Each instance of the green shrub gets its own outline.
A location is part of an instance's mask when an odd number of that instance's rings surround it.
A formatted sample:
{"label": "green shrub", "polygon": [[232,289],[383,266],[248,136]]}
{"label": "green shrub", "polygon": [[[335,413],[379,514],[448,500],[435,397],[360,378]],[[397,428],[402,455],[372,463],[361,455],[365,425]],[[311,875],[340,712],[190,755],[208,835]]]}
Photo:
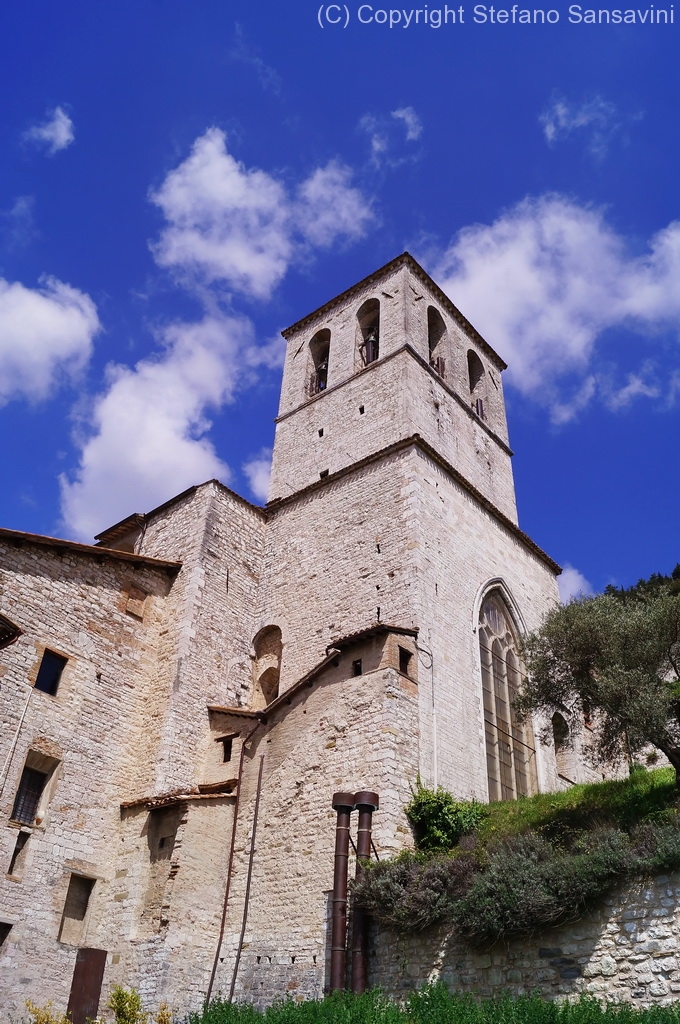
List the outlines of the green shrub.
{"label": "green shrub", "polygon": [[416,846],[419,850],[430,851],[440,851],[449,850],[456,845],[462,836],[475,830],[488,814],[487,807],[476,801],[462,802],[456,801],[452,795],[441,787],[434,790],[424,787],[418,777],[416,789],[412,791],[412,798],[404,810],[412,828]]}
{"label": "green shrub", "polygon": [[372,862],[359,882],[353,885],[353,898],[373,916],[384,923],[401,930],[419,930],[451,914],[457,902],[468,890],[474,879],[475,863],[470,856],[453,857],[440,855],[431,857],[405,852],[392,861]]}
{"label": "green shrub", "polygon": [[[490,805],[460,804],[441,789],[434,792],[419,784],[406,810],[422,851],[372,865],[354,890],[355,899],[380,921],[399,930],[413,931],[444,920],[456,925],[459,932],[471,945],[482,945],[509,936],[528,933],[578,915],[582,909],[626,879],[680,868],[680,825],[673,770],[661,769],[652,771],[636,771],[626,780],[573,787],[568,791]],[[449,852],[455,835],[460,844],[454,852]]]}
{"label": "green shrub", "polygon": [[107,1006],[113,1011],[116,1024],[147,1024],[149,1014],[143,1011],[140,997],[135,989],[127,990],[117,985],[112,990]]}
{"label": "green shrub", "polygon": [[627,836],[615,830],[607,830],[568,851],[556,849],[542,837],[530,834],[505,841],[491,854],[488,865],[473,882],[469,892],[453,909],[452,917],[460,934],[473,945],[485,944],[504,936],[526,934],[570,917],[576,917],[589,901],[603,894],[629,872],[631,861],[631,851]]}

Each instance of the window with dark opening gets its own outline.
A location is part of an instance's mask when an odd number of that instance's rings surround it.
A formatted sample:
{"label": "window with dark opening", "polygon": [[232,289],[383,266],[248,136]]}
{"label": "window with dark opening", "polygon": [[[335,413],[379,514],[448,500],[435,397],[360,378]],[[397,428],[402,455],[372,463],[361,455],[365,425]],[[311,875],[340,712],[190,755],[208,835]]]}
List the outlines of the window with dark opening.
{"label": "window with dark opening", "polygon": [[10,933],[13,926],[10,922],[0,921],[0,947],[3,946]]}
{"label": "window with dark opening", "polygon": [[68,659],[48,649],[45,649],[36,680],[35,685],[35,689],[40,690],[52,696],[56,695],[63,671],[67,663]]}
{"label": "window with dark opening", "polygon": [[222,746],[223,755],[222,758],[222,762],[226,763],[230,762],[232,757],[233,739],[235,738],[235,734],[232,735],[221,737],[217,740]]}
{"label": "window with dark opening", "polygon": [[22,855],[30,837],[31,833],[22,831],[18,834],[14,850],[11,857],[7,872],[10,876],[18,873],[23,865],[24,856]]}
{"label": "window with dark opening", "polygon": [[4,616],[0,615],[0,650],[12,644],[21,634],[21,629]]}
{"label": "window with dark opening", "polygon": [[444,351],[447,332],[445,322],[437,309],[431,306],[427,310],[429,363],[441,376],[445,376],[446,365]]}
{"label": "window with dark opening", "polygon": [[48,774],[29,767],[24,767],[15,799],[10,820],[29,825],[33,825],[35,820],[39,803],[48,778]]}
{"label": "window with dark opening", "polygon": [[352,662],[352,675],[355,677],[362,675],[362,659],[357,659]]}
{"label": "window with dark opening", "polygon": [[330,344],[331,333],[329,329],[322,329],[315,334],[310,343],[310,352],[312,363],[312,370],[308,384],[308,391],[312,396],[323,391],[327,388]]}
{"label": "window with dark opening", "polygon": [[359,341],[359,348],[363,364],[367,365],[379,358],[380,316],[380,304],[378,299],[369,299],[358,309],[357,318],[360,336]]}
{"label": "window with dark opening", "polygon": [[399,671],[405,675],[409,675],[409,670],[411,662],[413,656],[411,651],[399,645]]}
{"label": "window with dark opening", "polygon": [[96,880],[75,874],[71,874],[58,939],[61,942],[74,945],[78,944],[82,939],[85,919],[91,894]]}

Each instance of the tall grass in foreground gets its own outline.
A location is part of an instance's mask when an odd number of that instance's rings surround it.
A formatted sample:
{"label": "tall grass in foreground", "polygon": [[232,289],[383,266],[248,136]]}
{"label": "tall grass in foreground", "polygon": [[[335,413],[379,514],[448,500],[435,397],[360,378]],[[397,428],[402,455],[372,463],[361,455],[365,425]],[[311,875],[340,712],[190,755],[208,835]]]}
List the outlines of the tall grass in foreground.
{"label": "tall grass in foreground", "polygon": [[336,993],[320,1001],[294,1002],[290,1000],[279,1002],[264,1011],[257,1011],[248,1003],[229,1003],[218,1000],[211,1002],[203,1011],[189,1015],[188,1024],[680,1024],[680,1004],[642,1009],[625,1004],[601,1004],[591,997],[581,996],[577,1002],[549,1002],[537,995],[478,1000],[470,996],[451,994],[444,984],[438,983],[411,994],[403,1006],[396,1004],[375,989],[358,997],[348,993]]}

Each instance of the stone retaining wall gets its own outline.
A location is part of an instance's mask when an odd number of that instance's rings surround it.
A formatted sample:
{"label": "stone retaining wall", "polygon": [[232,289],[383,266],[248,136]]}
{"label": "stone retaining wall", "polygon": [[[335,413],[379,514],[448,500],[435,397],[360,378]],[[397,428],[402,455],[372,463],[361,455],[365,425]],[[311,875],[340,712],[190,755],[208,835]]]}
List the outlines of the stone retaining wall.
{"label": "stone retaining wall", "polygon": [[680,959],[678,949],[680,926],[680,872],[645,880],[611,895],[576,921],[546,931],[531,938],[498,944],[484,951],[470,951],[445,927],[435,927],[408,937],[380,927],[373,931],[369,982],[382,988],[388,995],[401,999],[428,981],[442,980],[451,990],[491,997],[506,992],[517,995],[536,991],[548,998],[565,998],[583,992],[604,1000],[632,1002],[641,1007],[673,1003],[680,998]]}

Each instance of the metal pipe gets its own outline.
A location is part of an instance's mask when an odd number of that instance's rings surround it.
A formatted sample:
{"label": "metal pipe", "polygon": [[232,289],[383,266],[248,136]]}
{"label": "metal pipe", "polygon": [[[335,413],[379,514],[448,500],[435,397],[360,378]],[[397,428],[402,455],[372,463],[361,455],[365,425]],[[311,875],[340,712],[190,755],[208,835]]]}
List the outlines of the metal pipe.
{"label": "metal pipe", "polygon": [[233,814],[232,831],[228,864],[227,876],[218,941],[208,988],[205,999],[205,1004],[209,1002],[214,984],[225,928],[232,876],[239,805],[242,783],[243,770],[246,751],[246,746],[262,723],[258,721],[254,727],[247,735],[242,742],[239,762],[239,767]]}
{"label": "metal pipe", "polygon": [[[368,913],[354,902],[352,914],[352,945],[351,988],[352,992],[360,994],[367,989],[368,927]],[[371,834],[372,814],[379,806],[378,794],[370,791],[362,791],[355,794],[354,801],[359,813],[357,840],[356,881],[360,880],[365,871],[364,863],[370,859],[372,840]]]}
{"label": "metal pipe", "polygon": [[349,852],[349,828],[351,812],[354,808],[354,795],[346,792],[338,792],[333,795],[332,804],[337,813],[332,911],[331,956],[331,972],[330,985],[331,991],[344,990],[346,973],[347,897],[348,858]]}
{"label": "metal pipe", "polygon": [[3,794],[11,765],[12,760],[30,700],[33,689],[32,685],[28,684],[28,689],[26,699],[21,716],[0,775],[1,780],[0,789],[0,796]]}
{"label": "metal pipe", "polygon": [[258,776],[256,796],[253,818],[248,870],[244,903],[242,926],[236,956],[228,1000],[232,1001],[235,988],[237,975],[245,934],[249,905],[249,898],[251,885],[255,845],[258,815],[261,793],[264,755],[260,755],[260,762]]}

